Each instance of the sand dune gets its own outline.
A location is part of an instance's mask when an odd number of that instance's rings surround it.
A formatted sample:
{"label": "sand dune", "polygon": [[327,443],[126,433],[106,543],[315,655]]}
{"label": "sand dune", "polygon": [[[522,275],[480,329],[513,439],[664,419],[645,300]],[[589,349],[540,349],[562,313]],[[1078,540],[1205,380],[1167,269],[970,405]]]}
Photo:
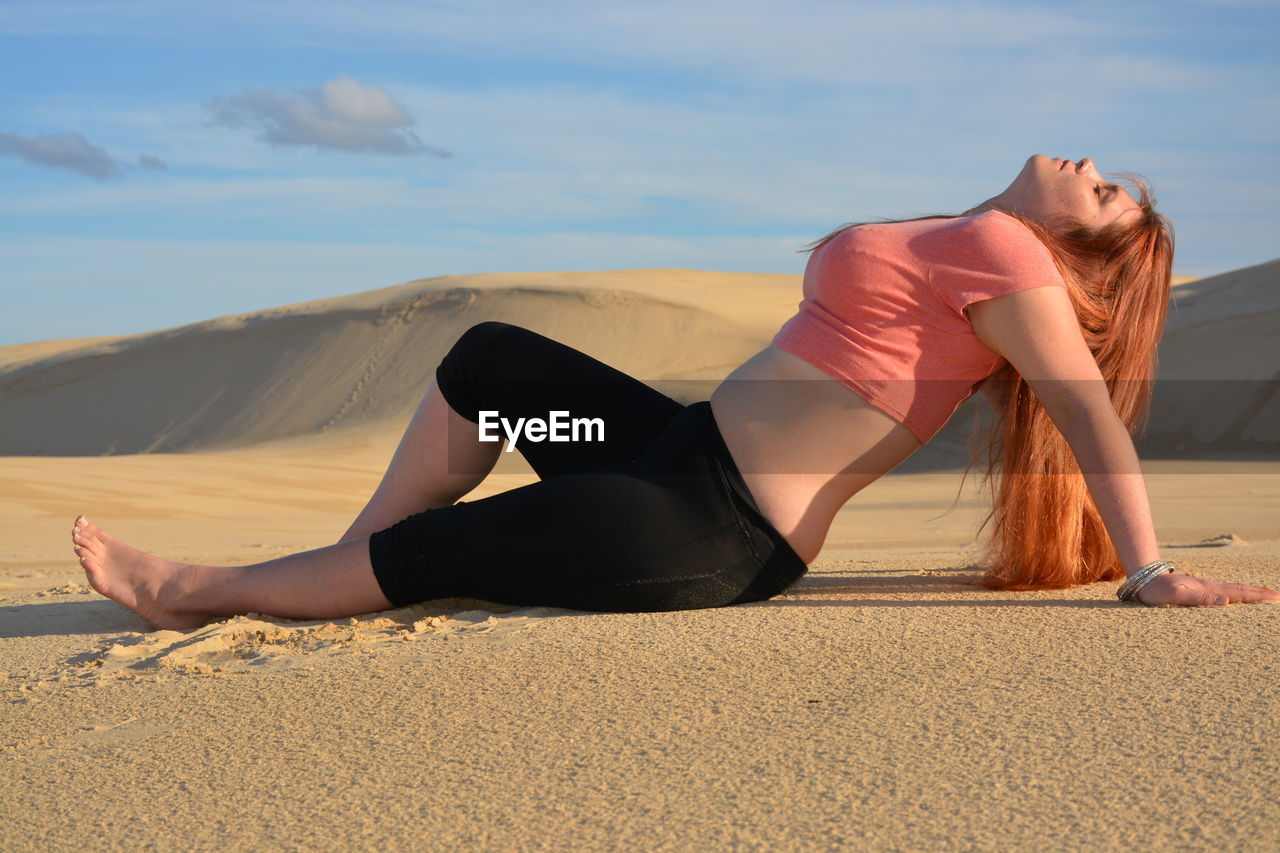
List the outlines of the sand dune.
{"label": "sand dune", "polygon": [[24,345],[0,349],[0,392],[7,414],[0,426],[0,455],[87,455],[211,450],[353,427],[402,423],[421,397],[439,360],[468,326],[486,319],[513,321],[581,349],[646,381],[722,376],[768,341],[772,318],[785,315],[799,301],[793,276],[710,273],[681,270],[639,270],[619,272],[446,276],[368,292],[225,317],[148,334],[70,342],[63,347]]}
{"label": "sand dune", "polygon": [[1159,351],[1159,377],[1153,397],[1148,440],[1139,447],[1146,451],[1195,456],[1210,450],[1223,453],[1277,455],[1280,446],[1280,259],[1188,283],[1176,288]]}

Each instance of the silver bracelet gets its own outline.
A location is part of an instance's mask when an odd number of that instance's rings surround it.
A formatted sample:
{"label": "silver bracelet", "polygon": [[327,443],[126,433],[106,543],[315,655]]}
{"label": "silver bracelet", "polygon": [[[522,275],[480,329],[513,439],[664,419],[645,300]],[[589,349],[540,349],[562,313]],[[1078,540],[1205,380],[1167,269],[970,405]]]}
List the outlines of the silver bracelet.
{"label": "silver bracelet", "polygon": [[1156,577],[1166,572],[1173,573],[1175,569],[1172,563],[1162,560],[1157,560],[1142,567],[1125,581],[1116,593],[1120,601],[1139,601],[1138,595],[1139,590]]}

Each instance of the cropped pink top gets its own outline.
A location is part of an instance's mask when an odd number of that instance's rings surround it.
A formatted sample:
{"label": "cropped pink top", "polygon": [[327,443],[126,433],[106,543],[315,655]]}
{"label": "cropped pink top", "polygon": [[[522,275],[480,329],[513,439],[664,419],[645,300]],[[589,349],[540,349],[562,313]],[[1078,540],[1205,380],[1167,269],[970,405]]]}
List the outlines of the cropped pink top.
{"label": "cropped pink top", "polygon": [[986,377],[1006,363],[1002,357],[981,343],[963,310],[970,303],[1027,289],[1066,285],[1047,248],[1016,218],[995,209],[965,217],[862,225],[844,231],[810,255],[803,278],[803,298],[796,313],[775,333],[772,344],[814,365],[911,430],[922,443],[928,442]]}

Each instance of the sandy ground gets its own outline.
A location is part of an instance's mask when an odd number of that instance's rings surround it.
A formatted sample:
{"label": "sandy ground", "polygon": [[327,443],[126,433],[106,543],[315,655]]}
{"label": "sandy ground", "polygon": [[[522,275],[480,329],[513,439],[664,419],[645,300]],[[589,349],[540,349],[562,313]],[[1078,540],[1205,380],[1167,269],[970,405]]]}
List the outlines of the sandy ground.
{"label": "sandy ground", "polygon": [[[145,340],[104,339],[0,349],[6,417],[1,437],[12,445],[45,441],[56,450],[0,457],[0,850],[474,849],[1274,850],[1280,847],[1280,700],[1275,655],[1280,607],[1148,608],[1118,603],[1112,583],[1048,592],[996,593],[965,585],[985,504],[972,470],[955,509],[947,512],[962,482],[957,466],[889,475],[850,500],[812,570],[783,596],[758,604],[676,613],[602,614],[451,599],[347,619],[302,622],[248,614],[186,632],[160,631],[87,587],[67,538],[72,519],[82,511],[126,542],[173,559],[238,566],[336,542],[380,480],[414,399],[374,394],[371,364],[407,388],[421,379],[397,347],[411,339],[393,322],[366,343],[358,323],[337,340],[368,355],[329,410],[263,412],[254,419],[216,413],[214,425],[169,416],[157,427],[153,406],[107,412],[121,427],[98,430],[67,401],[96,387],[123,388],[140,376],[188,378],[240,325],[221,318],[222,327],[161,332]],[[1163,555],[1197,576],[1280,588],[1280,460],[1143,461]],[[767,333],[770,317],[795,306],[782,281],[762,276],[718,337],[705,316],[672,336],[704,342],[648,376],[710,377]],[[324,375],[325,359],[298,351],[235,377]],[[1247,312],[1267,316],[1248,300],[1244,310],[1202,313],[1185,331],[1212,343],[1214,323],[1239,336]],[[1267,441],[1272,423],[1258,405],[1229,421],[1229,450],[1247,452],[1250,429]],[[518,454],[506,455],[476,497],[533,480]],[[602,307],[656,327],[670,318],[644,299],[627,295]],[[334,316],[353,307],[294,310],[296,348],[312,323],[332,338]],[[167,452],[98,455],[145,438]],[[282,406],[310,398],[275,379]],[[46,420],[41,432],[13,426],[34,411]],[[263,399],[241,379],[235,406]],[[645,355],[624,337],[615,363]],[[606,348],[611,336],[587,325],[580,334]],[[264,360],[276,336],[263,334],[255,354]],[[578,310],[560,300],[543,320]],[[1211,296],[1231,283],[1200,281]]]}

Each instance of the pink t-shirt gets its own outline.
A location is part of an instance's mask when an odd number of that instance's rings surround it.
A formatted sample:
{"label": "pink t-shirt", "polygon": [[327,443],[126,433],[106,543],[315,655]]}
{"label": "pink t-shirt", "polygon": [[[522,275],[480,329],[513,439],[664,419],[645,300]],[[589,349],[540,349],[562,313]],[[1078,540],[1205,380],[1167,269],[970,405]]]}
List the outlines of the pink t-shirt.
{"label": "pink t-shirt", "polygon": [[984,379],[1006,362],[978,339],[963,309],[970,303],[1027,289],[1066,285],[1047,248],[1018,219],[995,209],[966,217],[869,224],[848,229],[810,255],[803,278],[803,298],[798,311],[774,336],[772,344],[814,365],[911,430],[923,442],[928,442]]}

